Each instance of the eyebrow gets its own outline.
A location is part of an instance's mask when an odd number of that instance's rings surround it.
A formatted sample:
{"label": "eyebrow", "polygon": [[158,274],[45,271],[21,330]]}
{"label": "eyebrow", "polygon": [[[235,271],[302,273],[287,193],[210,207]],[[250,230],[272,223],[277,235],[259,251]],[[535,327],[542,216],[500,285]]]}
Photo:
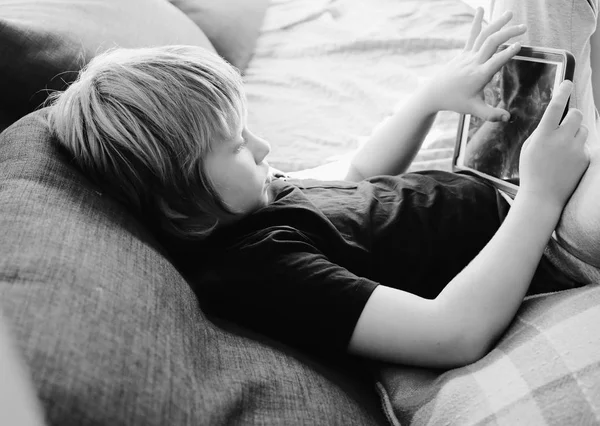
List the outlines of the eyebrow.
{"label": "eyebrow", "polygon": [[235,120],[238,122],[234,123],[229,123],[231,124],[228,128],[228,133],[229,139],[233,139],[236,138],[244,131],[245,127],[245,120]]}

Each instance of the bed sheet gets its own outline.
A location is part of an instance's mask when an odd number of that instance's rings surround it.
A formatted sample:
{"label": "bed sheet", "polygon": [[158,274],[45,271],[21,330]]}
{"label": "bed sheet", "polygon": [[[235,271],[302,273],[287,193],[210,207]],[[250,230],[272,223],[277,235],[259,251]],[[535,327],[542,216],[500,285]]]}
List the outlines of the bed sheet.
{"label": "bed sheet", "polygon": [[[459,0],[272,0],[252,59],[244,76],[249,104],[248,126],[272,144],[270,162],[272,166],[287,172],[296,171],[295,176],[334,179],[343,177],[348,159],[379,123],[391,114],[407,95],[461,50],[468,35],[474,11],[473,7]],[[455,140],[458,113],[441,112],[410,170],[433,169],[449,170]]]}

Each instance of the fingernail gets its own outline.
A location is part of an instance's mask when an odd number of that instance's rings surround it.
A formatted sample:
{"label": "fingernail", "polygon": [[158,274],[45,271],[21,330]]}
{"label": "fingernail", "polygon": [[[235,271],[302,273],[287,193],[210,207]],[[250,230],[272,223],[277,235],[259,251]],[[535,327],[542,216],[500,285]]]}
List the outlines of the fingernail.
{"label": "fingernail", "polygon": [[501,118],[503,122],[506,122],[510,119],[510,115],[505,114],[504,116],[503,114]]}

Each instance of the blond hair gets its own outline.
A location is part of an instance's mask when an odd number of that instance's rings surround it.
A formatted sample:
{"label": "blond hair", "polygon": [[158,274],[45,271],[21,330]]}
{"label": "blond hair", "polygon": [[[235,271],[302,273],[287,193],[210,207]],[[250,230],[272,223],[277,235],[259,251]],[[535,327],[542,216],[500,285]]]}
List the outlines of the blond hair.
{"label": "blond hair", "polygon": [[213,144],[233,138],[246,116],[246,103],[240,74],[216,54],[196,46],[165,46],[152,48],[127,49],[117,48],[96,56],[80,73],[77,79],[63,92],[50,95],[49,126],[58,139],[73,155],[77,165],[95,182],[140,214],[151,214],[162,230],[179,237],[200,238],[207,236],[222,219],[231,214],[218,197],[203,167],[203,159]]}

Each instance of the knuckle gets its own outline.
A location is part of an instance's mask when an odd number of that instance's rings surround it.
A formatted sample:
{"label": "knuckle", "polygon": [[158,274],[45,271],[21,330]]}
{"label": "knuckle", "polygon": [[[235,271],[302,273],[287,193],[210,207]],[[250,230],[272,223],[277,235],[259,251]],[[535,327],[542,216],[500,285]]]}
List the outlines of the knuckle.
{"label": "knuckle", "polygon": [[502,34],[497,32],[491,35],[487,38],[485,43],[487,46],[492,45],[499,45],[502,41],[501,36]]}

